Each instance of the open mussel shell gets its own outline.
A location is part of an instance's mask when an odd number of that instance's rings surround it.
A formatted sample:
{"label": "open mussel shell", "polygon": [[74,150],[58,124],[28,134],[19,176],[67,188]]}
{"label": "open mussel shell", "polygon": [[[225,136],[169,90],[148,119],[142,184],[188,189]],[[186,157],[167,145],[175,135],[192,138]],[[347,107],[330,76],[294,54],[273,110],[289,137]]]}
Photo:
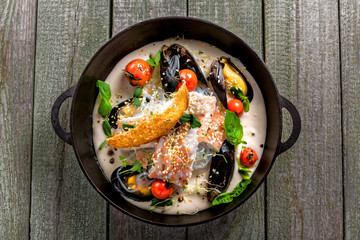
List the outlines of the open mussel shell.
{"label": "open mussel shell", "polygon": [[196,62],[192,56],[186,49],[186,48],[178,44],[173,44],[170,46],[163,45],[162,52],[160,64],[160,70],[162,86],[166,92],[174,92],[176,89],[178,84],[181,80],[179,74],[180,70],[185,69],[190,69],[196,74],[199,81],[207,87],[207,83],[203,74],[201,70]]}
{"label": "open mussel shell", "polygon": [[252,87],[247,78],[241,69],[234,63],[232,61],[230,58],[224,57],[223,56],[218,58],[214,59],[211,65],[211,69],[210,74],[208,80],[213,88],[220,101],[223,105],[226,109],[227,108],[226,85],[226,81],[223,70],[226,63],[227,64],[228,64],[235,75],[236,74],[245,82],[247,90],[246,96],[247,96],[250,102],[252,101],[254,94],[253,88]]}
{"label": "open mussel shell", "polygon": [[207,195],[208,201],[212,202],[216,196],[220,194],[219,192],[225,192],[229,185],[234,171],[234,146],[227,141],[225,141],[221,147],[219,152],[212,158],[211,163],[207,189],[208,188],[210,189]]}
{"label": "open mussel shell", "polygon": [[[125,167],[121,166],[114,170],[111,176],[111,183],[115,189],[116,191],[133,200],[142,202],[146,201],[150,201],[153,197],[151,193],[147,195],[143,195],[141,191],[135,191],[130,188],[130,190],[127,183],[127,182],[129,178],[136,175],[142,174],[144,173],[133,172],[127,171],[129,172],[123,172],[128,170],[133,166],[129,165]],[[147,178],[147,176],[143,176],[148,179],[147,180],[150,188],[151,183],[153,180]]]}

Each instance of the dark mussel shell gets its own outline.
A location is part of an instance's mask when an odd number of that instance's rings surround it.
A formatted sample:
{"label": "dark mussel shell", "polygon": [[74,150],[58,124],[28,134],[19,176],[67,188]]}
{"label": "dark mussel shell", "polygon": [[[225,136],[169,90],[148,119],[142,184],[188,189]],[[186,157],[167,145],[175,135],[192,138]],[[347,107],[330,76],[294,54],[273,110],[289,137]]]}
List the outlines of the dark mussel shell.
{"label": "dark mussel shell", "polygon": [[120,193],[133,200],[142,202],[146,201],[150,201],[153,197],[152,195],[144,197],[145,196],[140,196],[135,192],[129,192],[126,187],[125,185],[126,181],[126,179],[134,175],[140,174],[137,172],[126,172],[122,174],[119,174],[122,172],[128,170],[133,166],[129,165],[125,167],[121,166],[114,170],[111,176],[111,182],[116,191]]}
{"label": "dark mussel shell", "polygon": [[234,171],[234,146],[227,141],[225,141],[221,147],[219,152],[213,157],[211,161],[210,172],[208,182],[209,182],[207,188],[211,189],[207,194],[207,198],[211,203],[218,194],[220,193],[214,189],[216,189],[221,192],[225,192],[229,185]]}
{"label": "dark mussel shell", "polygon": [[246,76],[244,74],[241,69],[236,66],[237,65],[233,63],[230,58],[223,57],[219,57],[219,58],[214,59],[211,65],[211,69],[209,77],[207,80],[209,81],[213,88],[220,101],[226,109],[227,107],[227,102],[226,91],[224,73],[223,75],[224,62],[228,63],[236,72],[240,77],[244,79],[248,89],[247,92],[247,96],[250,102],[252,101],[254,93],[252,87],[248,81]]}
{"label": "dark mussel shell", "polygon": [[178,44],[173,44],[170,46],[163,45],[162,52],[160,64],[160,70],[162,86],[166,92],[174,92],[178,84],[181,80],[179,75],[179,71],[183,69],[189,69],[193,71],[197,76],[198,80],[207,86],[207,83],[204,76],[203,76],[202,72],[194,59],[191,55],[186,49],[186,48]]}

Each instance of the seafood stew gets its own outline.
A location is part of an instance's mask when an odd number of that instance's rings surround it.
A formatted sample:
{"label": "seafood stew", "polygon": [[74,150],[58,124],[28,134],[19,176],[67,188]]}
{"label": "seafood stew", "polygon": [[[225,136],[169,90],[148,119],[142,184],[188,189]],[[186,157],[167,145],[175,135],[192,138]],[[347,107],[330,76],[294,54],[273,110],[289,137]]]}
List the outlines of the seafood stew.
{"label": "seafood stew", "polygon": [[[200,41],[184,39],[170,39],[149,44],[129,54],[118,63],[105,81],[108,85],[111,94],[104,94],[99,82],[100,93],[95,105],[93,115],[93,141],[99,163],[105,174],[120,194],[133,204],[141,208],[168,214],[193,214],[217,204],[225,203],[236,196],[235,192],[248,184],[259,162],[255,158],[261,159],[266,133],[266,118],[264,101],[259,87],[239,61],[215,47]],[[140,76],[127,65],[137,59],[148,60],[151,53],[151,78]],[[191,70],[189,80],[183,83],[182,71]],[[138,69],[146,68],[146,64],[138,60]],[[241,129],[241,138],[233,129]],[[254,151],[247,150],[248,154],[242,154],[249,148]]]}

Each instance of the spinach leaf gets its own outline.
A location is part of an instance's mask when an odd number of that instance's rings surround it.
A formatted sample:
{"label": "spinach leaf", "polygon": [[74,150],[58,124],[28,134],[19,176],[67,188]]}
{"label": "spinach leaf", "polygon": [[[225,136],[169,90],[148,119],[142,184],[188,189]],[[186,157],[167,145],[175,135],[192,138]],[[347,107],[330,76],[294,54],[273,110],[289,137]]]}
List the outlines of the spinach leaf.
{"label": "spinach leaf", "polygon": [[169,206],[173,205],[173,200],[170,196],[170,198],[164,199],[165,200],[161,199],[153,198],[151,202],[152,209],[151,207],[150,212],[152,212],[153,211],[155,207],[162,207]]}
{"label": "spinach leaf", "polygon": [[133,101],[136,107],[140,107],[141,105],[141,103],[139,99],[141,96],[142,92],[142,88],[140,87],[136,87],[135,91],[134,89],[133,97]]}
{"label": "spinach leaf", "polygon": [[239,183],[238,184],[234,189],[232,192],[227,192],[219,194],[212,202],[212,205],[217,205],[232,202],[234,198],[238,197],[246,188],[251,182],[251,179],[247,180],[244,180]]}
{"label": "spinach leaf", "polygon": [[105,145],[107,143],[105,139],[100,145],[99,148],[99,150],[103,150],[102,149]]}
{"label": "spinach leaf", "polygon": [[123,174],[127,172],[137,172],[141,173],[143,167],[141,163],[137,160],[135,160],[135,161],[132,168],[120,172],[119,175]]}
{"label": "spinach leaf", "polygon": [[155,56],[156,57],[152,57],[152,55],[148,56],[150,57],[147,61],[149,64],[150,65],[153,67],[158,66],[161,58],[161,54],[162,52],[160,49]]}
{"label": "spinach leaf", "polygon": [[230,92],[238,99],[242,101],[244,112],[248,112],[250,107],[249,99],[248,98],[242,91],[239,87],[232,86],[230,89]]}
{"label": "spinach leaf", "polygon": [[108,138],[112,137],[111,128],[110,124],[109,124],[108,120],[106,120],[102,123],[102,127],[105,134]]}
{"label": "spinach leaf", "polygon": [[226,110],[225,123],[225,133],[227,137],[232,145],[237,145],[244,142],[242,140],[243,134],[243,128],[241,124],[239,119],[235,113],[228,110]]}
{"label": "spinach leaf", "polygon": [[189,114],[185,113],[179,120],[181,123],[185,123],[190,122],[191,128],[200,128],[202,126],[200,122],[196,117],[191,114]]}

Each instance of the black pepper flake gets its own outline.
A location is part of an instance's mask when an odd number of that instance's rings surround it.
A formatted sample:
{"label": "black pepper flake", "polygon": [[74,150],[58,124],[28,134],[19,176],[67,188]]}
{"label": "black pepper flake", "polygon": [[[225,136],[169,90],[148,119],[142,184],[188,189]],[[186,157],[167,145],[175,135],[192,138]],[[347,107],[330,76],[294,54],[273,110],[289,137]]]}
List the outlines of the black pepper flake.
{"label": "black pepper flake", "polygon": [[111,164],[113,164],[115,160],[114,158],[111,158],[110,161]]}
{"label": "black pepper flake", "polygon": [[262,148],[265,146],[262,144],[259,146]]}
{"label": "black pepper flake", "polygon": [[251,136],[255,136],[255,133],[254,132],[250,133],[253,135]]}
{"label": "black pepper flake", "polygon": [[107,154],[110,156],[114,155],[114,154],[113,150],[109,150]]}

